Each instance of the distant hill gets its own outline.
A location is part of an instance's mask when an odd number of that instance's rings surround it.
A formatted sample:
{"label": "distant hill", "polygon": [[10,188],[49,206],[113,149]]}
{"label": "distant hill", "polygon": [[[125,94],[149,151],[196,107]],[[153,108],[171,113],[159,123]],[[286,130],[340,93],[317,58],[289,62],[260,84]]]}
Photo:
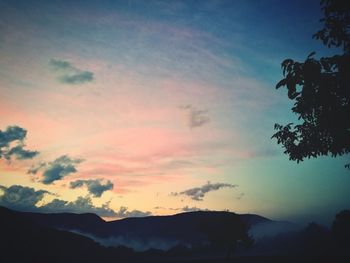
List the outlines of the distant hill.
{"label": "distant hill", "polygon": [[[225,215],[235,214],[230,212],[212,211],[198,211],[194,212],[179,213],[175,215],[165,216],[153,216],[130,218],[126,218],[107,222],[95,214],[85,213],[87,214],[61,213],[41,213],[17,212],[41,224],[62,229],[75,230],[88,233],[93,234],[99,237],[107,237],[121,235],[128,233],[136,233],[141,236],[157,233],[157,236],[168,235],[180,236],[181,235],[187,235],[195,230],[199,222],[206,218],[208,218]],[[273,221],[258,215],[250,214],[244,214],[242,215],[238,215],[244,223],[246,223],[249,227],[258,224],[270,222],[275,222]]]}
{"label": "distant hill", "polygon": [[[5,262],[102,262],[113,259],[119,262],[143,261],[143,257],[167,258],[189,253],[189,245],[196,245],[201,256],[204,250],[211,254],[211,246],[220,244],[223,240],[225,245],[222,249],[227,250],[227,236],[231,240],[232,235],[237,239],[246,235],[246,227],[236,214],[224,212],[199,212],[185,213],[172,216],[167,216],[136,218],[130,218],[107,222],[93,214],[78,214],[68,213],[46,214],[13,211],[0,206],[1,259],[6,258]],[[137,253],[121,244],[129,245],[129,247],[145,251],[143,254]],[[90,236],[106,246],[102,246],[86,236]],[[165,252],[149,249],[154,248],[162,248]],[[115,248],[105,247],[112,244]],[[80,235],[83,231],[85,236]]]}
{"label": "distant hill", "polygon": [[13,263],[20,262],[48,262],[52,263],[59,262],[71,263],[85,262],[83,263],[103,262],[113,258],[118,259],[118,262],[122,262],[127,258],[131,258],[133,251],[125,248],[113,249],[109,249],[102,246],[90,239],[86,237],[72,233],[58,230],[39,224],[27,217],[22,213],[13,211],[0,206],[0,216],[1,220],[0,227],[0,252],[1,262],[9,262]]}
{"label": "distant hill", "polygon": [[[212,220],[212,225],[207,226],[221,230],[227,226],[221,225],[214,225],[215,218],[222,217],[238,216],[235,213],[221,212],[198,211],[178,214],[170,216],[153,216],[133,218],[128,218],[107,222],[93,214],[84,214],[62,213],[52,214],[30,213],[20,213],[24,216],[32,220],[41,225],[70,231],[85,235],[90,237],[102,244],[110,246],[124,245],[129,246],[137,250],[145,250],[151,248],[156,248],[166,250],[178,244],[189,245],[207,243],[207,237],[201,228],[201,222]],[[246,219],[253,217],[253,215],[243,217]],[[258,221],[265,221],[260,216]]]}
{"label": "distant hill", "polygon": [[96,215],[92,214],[56,213],[47,214],[35,213],[20,213],[41,225],[69,231],[85,235],[106,246],[115,246],[122,245],[134,248],[139,251],[155,248],[165,250],[180,244],[187,246],[191,246],[201,244],[208,242],[206,235],[200,227],[201,222],[212,219],[212,225],[207,226],[220,231],[225,231],[223,225],[215,225],[214,217],[221,217],[238,216],[250,229],[252,235],[264,235],[263,232],[269,230],[276,234],[283,232],[291,228],[291,224],[283,224],[258,215],[250,214],[237,215],[229,212],[211,211],[196,211],[167,216],[153,216],[133,218],[128,218],[107,222]]}

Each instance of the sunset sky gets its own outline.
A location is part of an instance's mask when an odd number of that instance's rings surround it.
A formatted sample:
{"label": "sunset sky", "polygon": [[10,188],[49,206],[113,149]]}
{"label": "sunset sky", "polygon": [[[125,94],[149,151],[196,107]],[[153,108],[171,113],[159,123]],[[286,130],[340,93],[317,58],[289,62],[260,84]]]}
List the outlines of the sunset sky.
{"label": "sunset sky", "polygon": [[32,1],[0,0],[0,205],[26,211],[53,212],[94,212],[108,220],[131,216],[172,214],[199,209],[228,210],[239,213],[255,213],[274,219],[286,219],[304,223],[315,219],[326,224],[341,210],[350,207],[350,171],[344,168],[350,157],[310,159],[298,164],[288,160],[281,147],[272,138],[274,123],[284,124],[298,121],[290,109],[292,105],[286,95],[286,89],[275,90],[275,85],[282,77],[280,63],[287,58],[303,61],[312,51],[316,51],[316,57],[332,54],[333,50],[325,49],[320,41],[312,39],[312,35],[323,26],[318,21],[322,16],[318,1],[233,1],[227,0],[189,1],[135,0],[113,1]]}

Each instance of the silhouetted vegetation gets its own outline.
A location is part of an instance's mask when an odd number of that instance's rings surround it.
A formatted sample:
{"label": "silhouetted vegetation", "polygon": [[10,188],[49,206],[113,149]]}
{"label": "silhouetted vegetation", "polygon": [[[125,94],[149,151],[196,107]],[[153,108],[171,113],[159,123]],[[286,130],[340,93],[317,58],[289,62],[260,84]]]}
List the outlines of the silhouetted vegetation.
{"label": "silhouetted vegetation", "polygon": [[[316,157],[323,155],[329,155],[333,157],[346,154],[350,152],[350,38],[350,6],[348,1],[338,0],[322,0],[321,5],[325,17],[320,20],[325,26],[312,37],[320,40],[328,47],[336,47],[338,51],[341,50],[342,54],[329,57],[323,57],[318,60],[314,57],[315,52],[311,53],[304,62],[298,62],[288,58],[282,62],[282,66],[284,78],[276,84],[277,89],[284,86],[288,89],[288,97],[295,102],[292,110],[302,122],[296,125],[292,123],[285,125],[275,124],[276,133],[271,137],[277,139],[278,144],[282,144],[290,159],[299,162],[305,158]],[[350,163],[345,166],[350,168]]]}
{"label": "silhouetted vegetation", "polygon": [[337,214],[332,226],[332,230],[337,244],[345,249],[350,250],[350,212],[349,210],[345,210]]}
{"label": "silhouetted vegetation", "polygon": [[238,242],[242,242],[245,246],[252,246],[253,242],[252,238],[248,234],[248,226],[242,221],[238,215],[232,213],[224,212],[216,213],[215,216],[204,218],[200,223],[200,228],[207,236],[209,241],[212,248],[217,249],[223,249],[227,251],[227,257],[229,258],[232,252],[234,252],[237,246]]}
{"label": "silhouetted vegetation", "polygon": [[[334,232],[334,226],[330,229],[316,223],[309,223],[304,229],[297,231],[285,233],[270,237],[266,237],[258,240],[251,251],[252,254],[263,255],[281,255],[299,258],[299,260],[303,259],[302,262],[306,262],[306,258],[318,259],[322,262],[337,262],[341,259],[345,259],[349,260],[350,250],[346,246],[349,236],[346,236],[346,227],[344,226],[350,224],[349,218],[343,218],[341,225],[338,230],[341,238]],[[338,220],[333,221],[337,224]]]}

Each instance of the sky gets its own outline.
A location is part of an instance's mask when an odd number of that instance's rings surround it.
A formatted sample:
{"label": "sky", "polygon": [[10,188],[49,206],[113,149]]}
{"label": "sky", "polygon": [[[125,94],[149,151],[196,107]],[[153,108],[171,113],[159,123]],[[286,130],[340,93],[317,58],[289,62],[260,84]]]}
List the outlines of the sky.
{"label": "sky", "polygon": [[347,156],[338,158],[324,157],[306,160],[298,164],[288,160],[281,147],[272,139],[274,123],[284,124],[298,121],[291,111],[292,104],[283,89],[276,90],[275,85],[282,77],[281,62],[287,58],[303,61],[312,51],[316,51],[316,58],[334,53],[311,36],[323,26],[319,21],[322,15],[318,1],[232,1],[228,0],[188,1],[137,0],[111,1],[34,1],[0,0],[0,205],[24,211],[51,212],[93,212],[108,220],[132,216],[165,215],[197,210],[227,210],[238,213],[254,213],[274,219],[301,222],[315,221],[329,224],[337,212],[350,207],[350,173],[344,167],[348,160]]}

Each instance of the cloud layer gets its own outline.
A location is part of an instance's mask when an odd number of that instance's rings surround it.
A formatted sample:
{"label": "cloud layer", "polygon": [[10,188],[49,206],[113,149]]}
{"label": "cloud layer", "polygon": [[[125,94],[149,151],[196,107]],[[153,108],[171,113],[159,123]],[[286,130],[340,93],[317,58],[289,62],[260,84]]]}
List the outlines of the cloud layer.
{"label": "cloud layer", "polygon": [[[24,141],[27,134],[26,130],[18,126],[8,126],[4,131],[0,130],[0,159],[4,158],[9,161],[13,157],[19,160],[27,159],[31,159],[40,153],[37,151],[25,150],[24,147],[25,146]],[[16,144],[15,147],[11,145]]]}
{"label": "cloud layer", "polygon": [[202,211],[210,211],[207,209],[203,209],[193,206],[195,207],[184,206],[186,207],[181,208],[181,211],[185,212],[189,212]]}
{"label": "cloud layer", "polygon": [[63,179],[65,177],[70,174],[77,172],[76,165],[82,162],[84,160],[80,159],[73,159],[66,155],[63,155],[51,162],[46,163],[44,162],[30,168],[27,172],[27,173],[32,174],[36,174],[39,170],[43,170],[41,182],[45,184],[50,184],[54,182],[55,181]]}
{"label": "cloud layer", "polygon": [[77,180],[70,183],[70,188],[74,189],[77,188],[81,187],[86,186],[90,194],[91,194],[95,197],[101,197],[101,196],[104,192],[108,190],[112,190],[114,185],[112,185],[114,184],[110,181],[108,179],[106,183],[103,183],[102,179],[92,179],[88,180]]}
{"label": "cloud layer", "polygon": [[74,201],[70,202],[58,199],[55,199],[49,203],[40,207],[39,206],[40,211],[59,213],[60,212],[85,213],[93,213],[103,217],[113,217],[117,215],[113,209],[109,208],[109,204],[108,202],[99,207],[94,206],[90,197],[84,197],[80,196]]}
{"label": "cloud layer", "polygon": [[90,82],[94,79],[94,75],[92,72],[84,70],[79,69],[69,62],[63,60],[51,59],[49,62],[50,67],[51,65],[52,70],[58,73],[58,80],[63,83],[66,84],[83,84],[89,82]]}
{"label": "cloud layer", "polygon": [[128,208],[124,206],[121,206],[119,210],[116,212],[116,216],[121,218],[130,217],[139,217],[150,216],[151,214],[152,213],[148,211],[144,212],[139,210],[136,210],[128,211]]}
{"label": "cloud layer", "polygon": [[200,187],[196,187],[185,190],[181,192],[172,192],[171,195],[176,196],[180,195],[184,195],[189,197],[193,200],[198,201],[203,201],[203,199],[207,193],[218,190],[222,188],[233,188],[238,187],[238,185],[225,183],[215,183],[213,184],[208,181],[207,184],[204,185]]}
{"label": "cloud layer", "polygon": [[27,211],[33,211],[33,209],[36,209],[36,204],[43,199],[44,195],[50,192],[42,190],[35,191],[34,188],[24,187],[17,185],[13,185],[8,188],[0,185],[0,191],[4,192],[0,197],[0,205],[11,208],[16,210]]}
{"label": "cloud layer", "polygon": [[22,211],[39,212],[52,212],[56,213],[61,212],[84,213],[94,213],[104,217],[113,217],[117,215],[113,209],[109,208],[109,203],[105,203],[100,207],[94,206],[90,197],[78,197],[75,201],[71,201],[71,202],[59,199],[56,199],[46,204],[38,207],[38,203],[43,200],[44,196],[47,194],[51,194],[50,192],[43,190],[37,190],[37,191],[33,188],[17,185],[13,185],[9,187],[5,187],[0,185],[0,206],[4,206],[13,209]]}

